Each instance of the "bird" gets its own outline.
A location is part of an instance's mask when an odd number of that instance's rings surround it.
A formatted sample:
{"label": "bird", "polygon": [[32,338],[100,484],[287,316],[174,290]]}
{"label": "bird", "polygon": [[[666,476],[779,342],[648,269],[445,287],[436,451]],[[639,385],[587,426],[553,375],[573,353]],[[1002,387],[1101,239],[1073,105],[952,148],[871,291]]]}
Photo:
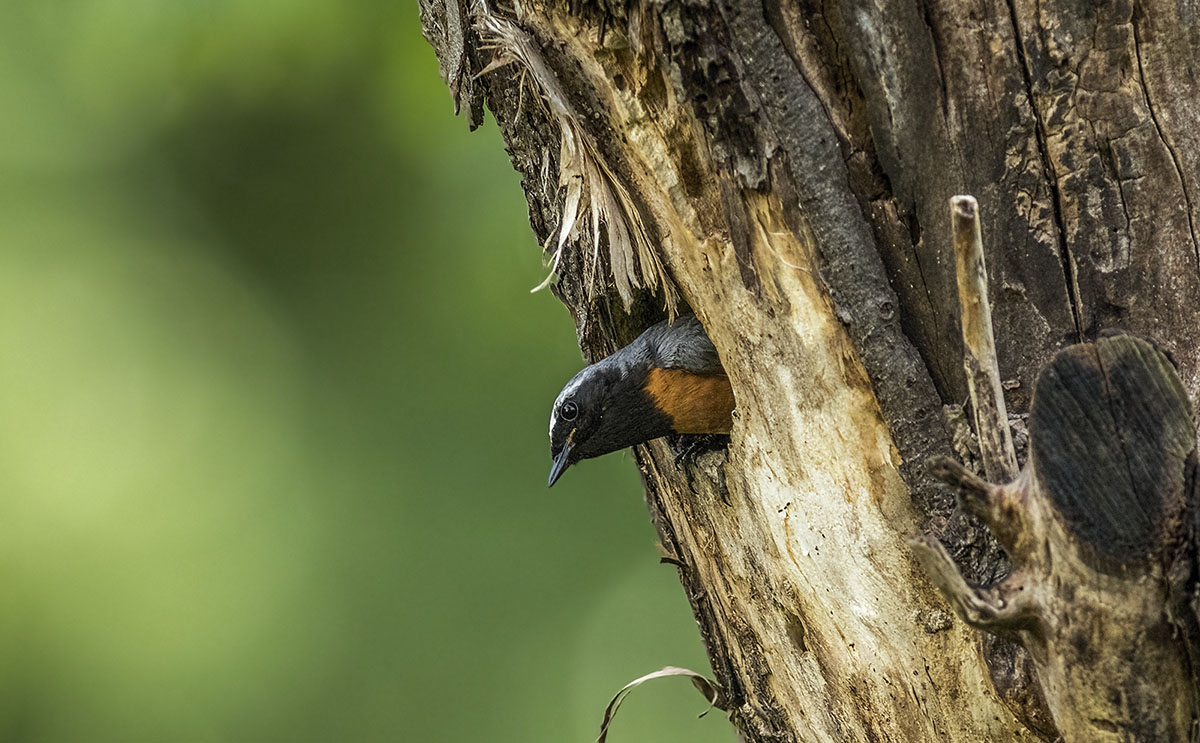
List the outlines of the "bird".
{"label": "bird", "polygon": [[585,367],[566,384],[552,406],[549,429],[552,465],[547,484],[552,487],[570,466],[584,459],[596,457],[670,434],[729,434],[735,402],[732,387],[715,348],[695,314],[653,324],[634,341],[600,361]]}

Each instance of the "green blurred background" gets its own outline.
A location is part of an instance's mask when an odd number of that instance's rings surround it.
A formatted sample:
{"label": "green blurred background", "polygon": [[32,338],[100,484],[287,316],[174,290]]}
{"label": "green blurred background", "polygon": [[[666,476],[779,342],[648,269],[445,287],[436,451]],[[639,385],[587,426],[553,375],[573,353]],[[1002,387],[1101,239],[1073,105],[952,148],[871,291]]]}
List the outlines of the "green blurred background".
{"label": "green blurred background", "polygon": [[[674,569],[659,564],[634,467],[626,454],[586,463],[546,490],[548,404],[581,362],[568,315],[550,295],[527,292],[544,276],[521,192],[493,123],[471,135],[452,109],[412,3],[321,0],[30,2],[0,8],[0,740],[78,743],[162,741],[591,741],[608,697],[628,680],[666,664],[708,667]],[[730,741],[734,735],[719,713],[697,720],[705,702],[683,679],[668,679],[639,689],[613,727],[612,741]]]}

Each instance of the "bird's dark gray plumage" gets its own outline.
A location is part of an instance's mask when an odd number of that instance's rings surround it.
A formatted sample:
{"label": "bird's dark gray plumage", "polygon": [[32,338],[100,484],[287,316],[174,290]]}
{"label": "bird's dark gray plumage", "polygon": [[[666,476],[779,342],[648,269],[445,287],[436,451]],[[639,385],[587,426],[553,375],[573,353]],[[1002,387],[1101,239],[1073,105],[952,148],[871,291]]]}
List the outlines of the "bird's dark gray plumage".
{"label": "bird's dark gray plumage", "polygon": [[697,317],[693,314],[677,319],[673,324],[663,321],[648,329],[632,343],[608,358],[613,358],[626,353],[630,356],[644,356],[657,368],[684,370],[700,374],[725,374],[716,350]]}
{"label": "bird's dark gray plumage", "polygon": [[697,317],[690,315],[671,322],[663,321],[647,329],[636,340],[604,359],[581,370],[564,388],[553,405],[550,421],[552,468],[549,480],[551,486],[569,466],[582,459],[595,457],[672,433],[718,432],[705,428],[694,430],[679,427],[682,420],[723,421],[732,413],[733,397],[717,352]]}

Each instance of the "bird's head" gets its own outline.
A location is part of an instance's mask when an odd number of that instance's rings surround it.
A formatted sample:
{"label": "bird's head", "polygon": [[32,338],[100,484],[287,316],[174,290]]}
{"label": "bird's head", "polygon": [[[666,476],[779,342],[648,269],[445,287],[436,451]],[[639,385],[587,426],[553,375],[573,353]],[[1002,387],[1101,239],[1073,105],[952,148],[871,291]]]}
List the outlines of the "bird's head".
{"label": "bird's head", "polygon": [[550,422],[551,457],[553,461],[548,483],[552,487],[569,466],[583,459],[595,457],[671,433],[671,418],[657,407],[645,388],[649,369],[642,365],[619,365],[606,360],[587,367],[577,374],[561,391],[553,405]]}

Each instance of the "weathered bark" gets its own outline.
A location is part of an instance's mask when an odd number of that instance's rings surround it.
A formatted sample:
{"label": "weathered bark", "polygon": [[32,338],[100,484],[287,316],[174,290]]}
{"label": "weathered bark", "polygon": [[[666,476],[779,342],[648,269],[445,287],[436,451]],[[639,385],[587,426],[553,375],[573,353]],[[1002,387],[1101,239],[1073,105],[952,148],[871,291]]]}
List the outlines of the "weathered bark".
{"label": "weathered bark", "polygon": [[673,296],[702,319],[730,376],[737,402],[732,444],[685,474],[661,441],[636,449],[651,512],[692,603],[722,691],[721,706],[750,741],[796,740],[997,741],[1055,738],[1030,667],[1048,668],[1011,642],[988,639],[953,617],[908,545],[925,533],[942,539],[969,582],[993,582],[1009,567],[995,543],[925,474],[924,461],[955,450],[941,410],[967,398],[947,200],[955,193],[974,193],[991,239],[985,241],[997,352],[1010,414],[1024,418],[1037,372],[1060,348],[1116,326],[1152,336],[1175,356],[1187,394],[1200,392],[1200,251],[1193,229],[1200,162],[1199,8],[1189,2],[1108,0],[1087,4],[1034,0],[837,0],[780,2],[641,0],[575,5],[422,0],[423,19],[457,103],[478,123],[482,101],[494,112],[524,183],[534,231],[558,260],[555,290],[575,317],[585,355],[601,357],[665,314]]}
{"label": "weathered bark", "polygon": [[1032,655],[1041,686],[1060,734],[1068,741],[1190,741],[1195,732],[1196,704],[1191,652],[1195,649],[1196,618],[1185,600],[1195,579],[1190,517],[1195,501],[1197,451],[1194,416],[1174,367],[1163,353],[1140,339],[1124,335],[1064,349],[1038,378],[1030,419],[1031,455],[1022,474],[1001,486],[989,485],[949,458],[938,462],[935,473],[961,490],[963,507],[985,521],[1013,559],[1012,575],[984,589],[967,585],[938,541],[927,537],[915,543],[919,557],[966,622],[990,632],[1015,634]]}

